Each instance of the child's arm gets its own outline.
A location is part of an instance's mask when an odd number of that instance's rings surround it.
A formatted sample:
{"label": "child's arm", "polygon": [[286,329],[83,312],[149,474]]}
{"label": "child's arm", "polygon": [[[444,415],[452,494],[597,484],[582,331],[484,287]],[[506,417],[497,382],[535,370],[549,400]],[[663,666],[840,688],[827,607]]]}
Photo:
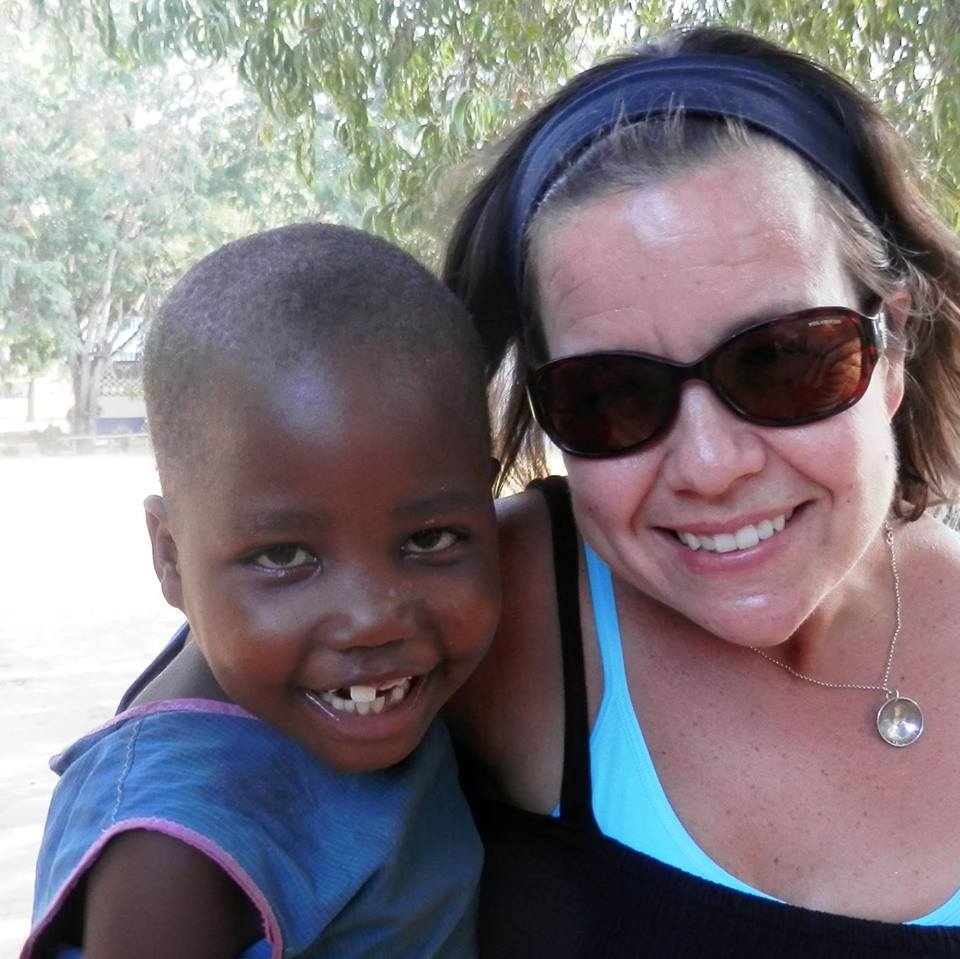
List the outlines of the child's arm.
{"label": "child's arm", "polygon": [[111,840],[95,865],[86,886],[83,944],[85,959],[161,959],[235,959],[245,947],[263,936],[257,914],[251,902],[217,863],[189,845],[164,834],[135,829]]}

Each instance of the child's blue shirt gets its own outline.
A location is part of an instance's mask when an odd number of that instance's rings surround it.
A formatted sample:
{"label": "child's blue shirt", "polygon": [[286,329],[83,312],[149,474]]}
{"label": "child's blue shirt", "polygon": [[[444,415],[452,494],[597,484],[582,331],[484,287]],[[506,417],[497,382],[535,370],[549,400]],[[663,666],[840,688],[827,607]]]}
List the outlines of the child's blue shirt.
{"label": "child's blue shirt", "polygon": [[445,728],[436,721],[419,747],[405,761],[389,769],[367,773],[341,773],[324,764],[297,743],[236,706],[207,700],[170,700],[126,710],[55,757],[51,767],[61,776],[52,800],[38,863],[32,932],[20,959],[31,957],[38,938],[113,835],[132,829],[154,829],[186,842],[213,858],[241,887],[260,913],[265,937],[245,957],[351,959],[416,956],[458,959],[475,955],[474,928],[475,895],[482,863],[482,850],[458,782],[455,761]]}

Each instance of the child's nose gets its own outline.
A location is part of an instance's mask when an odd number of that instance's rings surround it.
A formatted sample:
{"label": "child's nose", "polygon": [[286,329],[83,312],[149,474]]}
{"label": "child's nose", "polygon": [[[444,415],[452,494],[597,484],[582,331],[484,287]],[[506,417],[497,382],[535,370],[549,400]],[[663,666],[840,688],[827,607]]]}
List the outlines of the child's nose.
{"label": "child's nose", "polygon": [[329,645],[344,649],[355,647],[377,647],[412,638],[416,623],[416,598],[410,589],[377,576],[360,574],[352,577],[337,590],[336,607],[325,618],[324,639]]}

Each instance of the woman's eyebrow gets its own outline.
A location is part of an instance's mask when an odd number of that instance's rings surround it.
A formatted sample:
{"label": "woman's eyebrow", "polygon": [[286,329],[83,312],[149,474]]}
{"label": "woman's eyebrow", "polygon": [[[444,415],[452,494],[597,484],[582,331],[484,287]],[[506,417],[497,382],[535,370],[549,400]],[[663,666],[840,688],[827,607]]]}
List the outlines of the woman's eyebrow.
{"label": "woman's eyebrow", "polygon": [[792,298],[773,302],[760,309],[753,310],[735,317],[723,326],[725,339],[758,324],[807,309],[822,306],[840,306],[840,303],[816,303]]}

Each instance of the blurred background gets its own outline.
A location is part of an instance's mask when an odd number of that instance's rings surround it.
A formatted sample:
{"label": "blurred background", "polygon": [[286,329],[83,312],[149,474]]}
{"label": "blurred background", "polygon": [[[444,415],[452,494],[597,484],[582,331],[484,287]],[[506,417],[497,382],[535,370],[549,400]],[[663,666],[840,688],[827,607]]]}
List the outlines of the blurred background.
{"label": "blurred background", "polygon": [[231,238],[285,223],[319,219],[361,226],[392,239],[435,267],[453,216],[498,134],[573,72],[666,27],[716,21],[757,30],[831,64],[873,93],[914,144],[926,182],[949,220],[960,226],[960,1],[956,0],[638,0],[632,4],[553,0],[60,0],[0,1],[0,694],[0,956],[16,956],[28,929],[34,860],[53,777],[45,765],[51,754],[110,715],[121,691],[181,621],[163,602],[151,569],[140,502],[158,487],[148,446],[140,380],[140,351],[145,327],[174,279],[194,260]]}

